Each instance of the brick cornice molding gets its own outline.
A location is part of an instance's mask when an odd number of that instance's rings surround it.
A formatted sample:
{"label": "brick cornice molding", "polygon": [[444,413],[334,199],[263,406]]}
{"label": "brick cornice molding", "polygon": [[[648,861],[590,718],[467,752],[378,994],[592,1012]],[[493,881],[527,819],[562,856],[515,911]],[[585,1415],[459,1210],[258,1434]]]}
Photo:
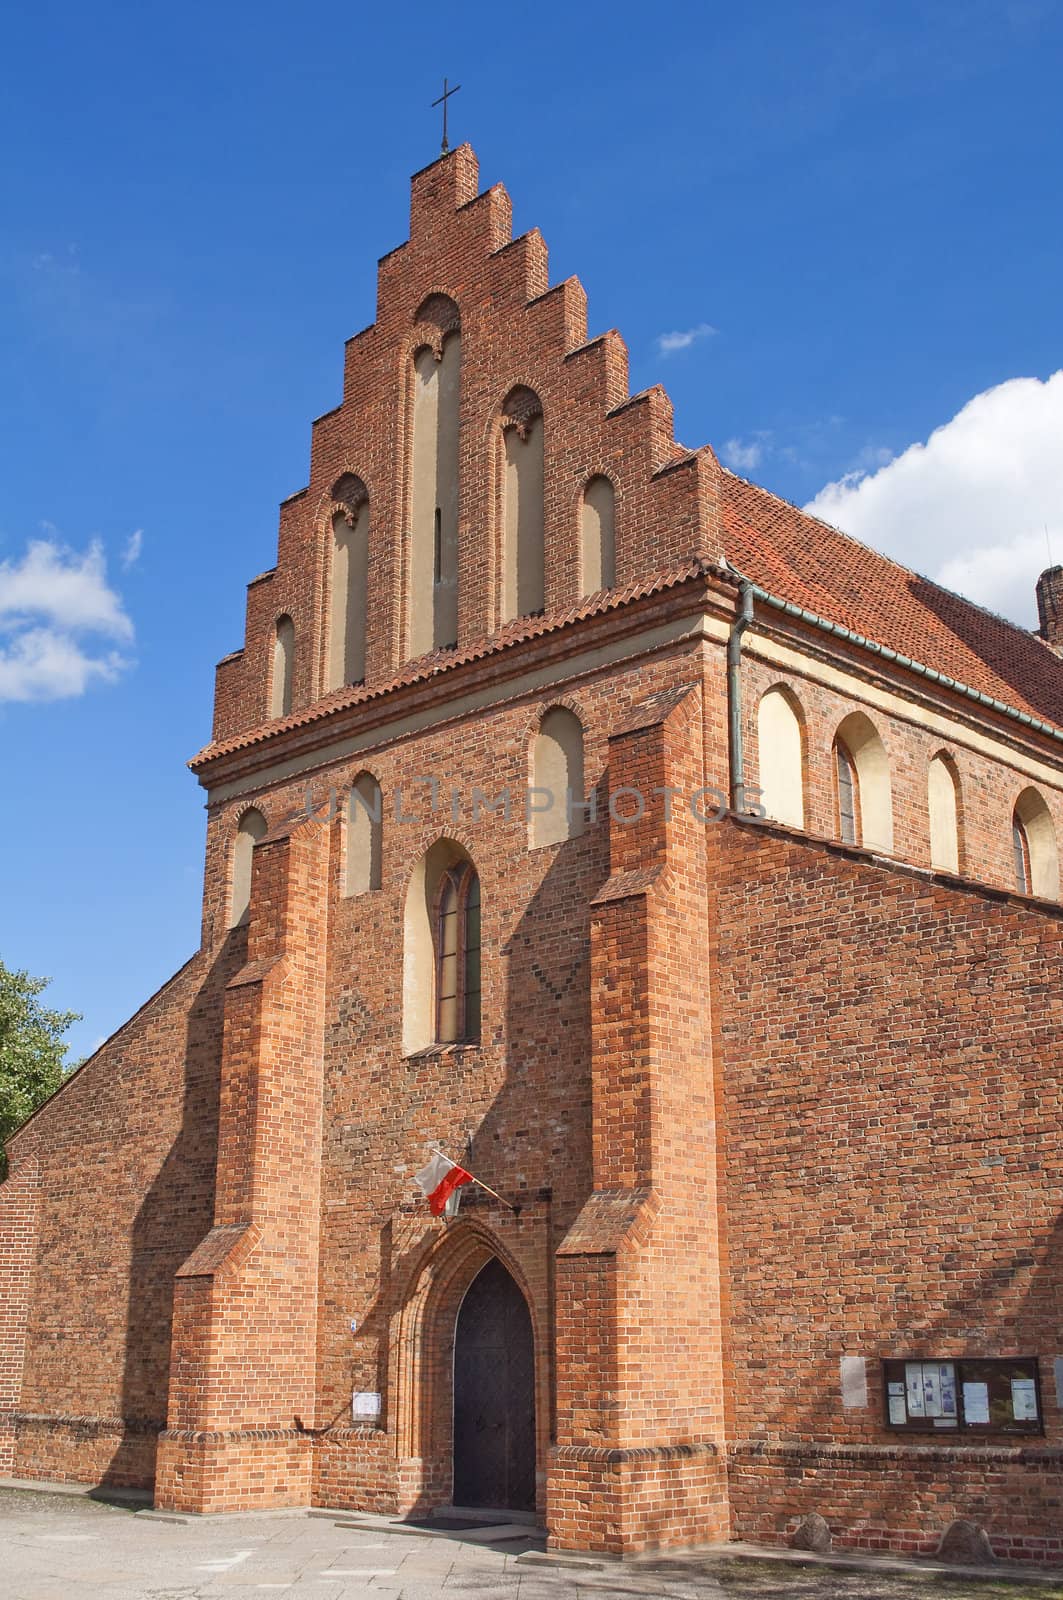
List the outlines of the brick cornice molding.
{"label": "brick cornice molding", "polygon": [[608,1465],[640,1464],[689,1459],[699,1456],[719,1456],[719,1446],[711,1441],[685,1441],[666,1445],[632,1446],[555,1445],[550,1449],[551,1460],[559,1463],[570,1462],[598,1463]]}
{"label": "brick cornice molding", "polygon": [[1063,1467],[1063,1448],[978,1443],[964,1444],[917,1444],[899,1441],[886,1444],[854,1443],[784,1443],[756,1439],[730,1442],[726,1452],[733,1461],[771,1459],[790,1464],[845,1462],[862,1464],[887,1470],[898,1461],[914,1466],[922,1463],[969,1464],[1014,1464],[1055,1469]]}
{"label": "brick cornice molding", "polygon": [[258,1427],[220,1430],[165,1428],[160,1433],[160,1441],[175,1442],[186,1444],[212,1444],[248,1441],[295,1441],[309,1444],[312,1436],[308,1430],[298,1428]]}
{"label": "brick cornice molding", "polygon": [[12,1425],[20,1429],[42,1429],[46,1431],[58,1427],[72,1429],[94,1434],[135,1434],[148,1436],[160,1433],[165,1425],[162,1421],[135,1417],[124,1417],[88,1414],[42,1413],[12,1410],[0,1412],[0,1425]]}

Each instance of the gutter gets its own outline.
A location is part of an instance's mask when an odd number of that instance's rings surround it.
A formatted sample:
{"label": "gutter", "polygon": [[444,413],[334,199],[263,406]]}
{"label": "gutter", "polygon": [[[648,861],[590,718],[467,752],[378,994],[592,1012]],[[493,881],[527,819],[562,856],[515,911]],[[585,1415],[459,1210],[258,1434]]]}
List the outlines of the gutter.
{"label": "gutter", "polygon": [[[738,585],[744,608],[746,594],[791,617],[850,643],[948,690],[952,691],[1063,745],[1063,730],[1003,702],[903,654],[869,639],[858,633],[771,593],[748,579],[724,557],[723,565]],[[727,659],[730,665],[730,641]]]}

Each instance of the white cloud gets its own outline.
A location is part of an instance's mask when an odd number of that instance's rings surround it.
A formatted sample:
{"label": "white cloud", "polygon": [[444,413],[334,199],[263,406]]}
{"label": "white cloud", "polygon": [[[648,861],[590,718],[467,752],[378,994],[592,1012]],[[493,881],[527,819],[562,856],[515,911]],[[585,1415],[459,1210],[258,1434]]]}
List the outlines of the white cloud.
{"label": "white cloud", "polygon": [[862,467],[825,486],[805,509],[926,575],[1029,628],[1036,624],[1034,581],[1050,560],[1063,561],[1063,373],[1062,369],[1047,379],[1015,378],[978,394],[924,443],[916,443],[872,472]]}
{"label": "white cloud", "polygon": [[65,548],[51,539],[31,540],[21,561],[0,563],[0,624],[39,614],[64,627],[91,630],[122,639],[132,638],[133,628],[118,596],[107,584],[104,551],[100,540],[93,540],[84,556]]}
{"label": "white cloud", "polygon": [[138,528],[131,533],[124,547],[121,558],[123,568],[127,569],[136,564],[141,554],[143,543],[143,530]]}
{"label": "white cloud", "polygon": [[717,331],[712,325],[703,322],[691,328],[662,334],[657,337],[657,344],[659,353],[666,356],[688,348],[696,342],[715,335]]}
{"label": "white cloud", "polygon": [[79,696],[94,682],[112,682],[129,663],[120,650],[86,643],[84,635],[98,636],[114,645],[129,644],[133,638],[133,627],[119,596],[107,583],[105,559],[100,541],[93,541],[83,554],[68,549],[52,538],[32,540],[20,560],[0,562],[0,701],[44,701]]}
{"label": "white cloud", "polygon": [[761,433],[748,440],[743,440],[737,437],[729,439],[723,444],[721,453],[726,464],[738,473],[755,470],[762,462],[769,437],[768,433]]}

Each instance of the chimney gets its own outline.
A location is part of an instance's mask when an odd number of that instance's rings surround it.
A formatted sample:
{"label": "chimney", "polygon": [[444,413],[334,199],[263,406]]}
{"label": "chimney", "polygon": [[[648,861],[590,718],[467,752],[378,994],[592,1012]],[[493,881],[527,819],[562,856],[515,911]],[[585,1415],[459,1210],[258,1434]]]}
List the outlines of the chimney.
{"label": "chimney", "polygon": [[1036,590],[1039,620],[1039,634],[1055,651],[1063,653],[1063,566],[1056,565],[1044,571],[1037,580]]}

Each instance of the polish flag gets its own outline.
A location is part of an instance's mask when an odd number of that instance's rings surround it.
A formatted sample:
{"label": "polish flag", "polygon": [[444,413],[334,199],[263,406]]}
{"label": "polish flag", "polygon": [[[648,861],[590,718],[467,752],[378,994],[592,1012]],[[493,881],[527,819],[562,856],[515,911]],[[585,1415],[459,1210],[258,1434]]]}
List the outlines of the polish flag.
{"label": "polish flag", "polygon": [[437,1217],[443,1214],[448,1199],[457,1188],[475,1181],[471,1174],[442,1154],[437,1152],[425,1167],[415,1174],[415,1180],[427,1198],[432,1215]]}

